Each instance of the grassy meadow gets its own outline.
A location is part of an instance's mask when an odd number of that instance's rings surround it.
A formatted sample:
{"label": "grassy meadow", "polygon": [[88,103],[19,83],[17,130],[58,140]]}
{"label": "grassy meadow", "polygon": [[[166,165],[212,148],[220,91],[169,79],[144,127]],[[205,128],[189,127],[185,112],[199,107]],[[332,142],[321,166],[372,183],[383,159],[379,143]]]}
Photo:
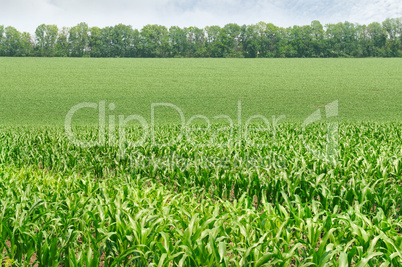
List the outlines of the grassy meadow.
{"label": "grassy meadow", "polygon": [[[242,101],[242,115],[245,120],[251,116],[260,114],[266,117],[285,115],[288,121],[302,121],[318,108],[335,100],[339,100],[339,121],[401,121],[402,99],[401,89],[402,79],[402,61],[398,59],[197,59],[118,59],[30,58],[0,58],[1,70],[0,125],[53,125],[63,126],[66,115],[70,108],[79,103],[104,101],[116,104],[116,109],[111,114],[128,116],[134,114],[141,115],[150,123],[151,104],[160,102],[173,104],[182,110],[187,120],[194,115],[204,115],[212,121],[214,116],[225,114],[236,120],[238,101]],[[156,111],[155,117],[158,122],[175,123],[180,122],[177,112],[170,108],[161,108]],[[76,123],[85,125],[97,123],[96,112],[89,111],[78,113]]]}
{"label": "grassy meadow", "polygon": [[[402,61],[398,59],[100,59],[46,58],[0,58],[0,263],[10,266],[328,266],[402,266],[402,116]],[[71,125],[65,126],[66,116],[79,103],[88,103],[72,115]],[[155,108],[154,125],[151,116],[152,103],[170,104]],[[182,128],[178,108],[189,126]]]}

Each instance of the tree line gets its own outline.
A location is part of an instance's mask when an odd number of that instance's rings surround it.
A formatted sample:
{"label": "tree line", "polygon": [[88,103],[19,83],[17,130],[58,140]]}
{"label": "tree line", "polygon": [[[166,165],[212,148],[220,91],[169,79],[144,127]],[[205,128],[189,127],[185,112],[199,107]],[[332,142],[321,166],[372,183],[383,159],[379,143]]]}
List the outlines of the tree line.
{"label": "tree line", "polygon": [[12,26],[5,27],[0,25],[0,56],[72,57],[218,57],[244,57],[249,58],[268,57],[309,57],[402,57],[402,18],[390,18],[381,23],[375,22],[368,25],[361,25],[348,22],[322,25],[319,21],[312,21],[310,25],[283,28],[270,23],[261,22],[251,25],[228,24],[223,27],[217,26],[208,26],[204,28],[192,27],[183,28],[175,26],[168,28],[161,25],[146,25],[140,30],[135,29],[131,26],[122,24],[102,28],[96,27],[90,27],[84,22],[70,28],[64,27],[60,29],[55,25],[38,25],[34,35],[24,32],[20,32]]}

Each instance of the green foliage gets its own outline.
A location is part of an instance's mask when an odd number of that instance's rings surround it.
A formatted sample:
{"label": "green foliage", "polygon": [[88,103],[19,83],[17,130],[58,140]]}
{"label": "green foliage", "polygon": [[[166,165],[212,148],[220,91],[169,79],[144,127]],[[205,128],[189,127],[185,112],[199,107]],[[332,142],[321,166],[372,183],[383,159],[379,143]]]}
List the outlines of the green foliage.
{"label": "green foliage", "polygon": [[[248,137],[240,143],[231,136],[238,128],[222,130],[220,124],[208,131],[195,131],[180,142],[172,142],[180,128],[176,126],[157,126],[156,146],[150,139],[135,147],[122,147],[109,142],[93,148],[77,148],[68,141],[62,129],[46,128],[3,128],[0,132],[0,208],[0,260],[11,259],[16,264],[80,266],[84,265],[131,266],[287,266],[291,265],[370,266],[388,265],[399,266],[402,262],[401,210],[402,191],[399,185],[402,177],[402,148],[400,142],[401,124],[385,123],[342,123],[340,127],[340,149],[337,162],[330,162],[317,158],[306,149],[306,144],[320,146],[325,142],[326,124],[313,125],[305,132],[295,124],[278,124],[275,137],[260,130],[259,124],[250,128]],[[96,135],[96,128],[81,128],[78,132],[80,137],[89,139]],[[127,129],[128,140],[138,140],[141,129],[134,127]]]}
{"label": "green foliage", "polygon": [[5,28],[2,26],[0,26],[0,56],[15,56],[17,57],[31,55],[33,51],[33,45],[30,34],[25,32],[21,33],[13,27],[9,26]]}
{"label": "green foliage", "polygon": [[161,25],[147,25],[142,28],[141,33],[141,42],[140,40],[141,48],[141,57],[166,57],[167,55],[169,43],[169,38],[168,31],[166,27]]}
{"label": "green foliage", "polygon": [[[15,42],[11,49],[6,51],[4,47],[0,45],[0,56],[38,56],[81,57],[85,55],[93,57],[220,57],[249,57],[253,58],[262,57],[268,58],[275,57],[306,58],[327,57],[400,57],[402,49],[402,18],[394,18],[385,20],[382,24],[377,22],[366,25],[355,24],[348,22],[323,25],[318,21],[312,21],[310,25],[296,26],[285,28],[276,26],[271,23],[260,22],[256,24],[242,26],[232,23],[223,26],[208,26],[203,29],[195,27],[182,28],[175,26],[168,28],[161,25],[146,25],[140,31],[129,25],[122,24],[101,28],[95,27],[89,28],[85,22],[71,28],[64,27],[59,33],[56,25],[41,25],[36,29],[35,36],[36,44],[24,37],[24,42]],[[26,43],[31,43],[30,49],[23,48]],[[18,37],[19,33],[14,29],[12,35]],[[2,26],[0,34],[4,34],[4,27]],[[24,51],[20,53],[14,51]]]}
{"label": "green foliage", "polygon": [[19,56],[26,57],[24,56],[28,56],[32,54],[34,50],[34,45],[33,47],[32,39],[30,34],[26,32],[23,32],[21,35],[21,39],[19,47]]}
{"label": "green foliage", "polygon": [[89,40],[88,31],[89,33],[88,25],[85,23],[80,23],[76,26],[72,27],[69,31],[68,43],[69,47],[70,55],[74,57],[81,57],[87,54],[88,54],[89,50],[88,43],[89,45]]}
{"label": "green foliage", "polygon": [[[242,102],[242,118],[244,123],[252,116],[260,114],[268,118],[272,124],[272,116],[286,115],[286,121],[295,121],[301,123],[321,105],[338,99],[340,104],[338,119],[342,121],[401,121],[402,99],[400,92],[400,71],[402,63],[399,59],[290,59],[286,60],[278,59],[166,59],[162,60],[146,59],[100,59],[62,58],[1,58],[1,70],[0,125],[51,125],[63,126],[67,112],[74,106],[83,102],[99,103],[102,99],[117,106],[114,111],[107,110],[106,119],[111,115],[115,115],[118,123],[118,116],[141,115],[150,125],[151,121],[151,104],[162,102],[172,103],[184,112],[186,122],[193,116],[199,114],[206,116],[214,123],[223,122],[213,117],[220,115],[228,115],[233,121],[237,121],[238,101]],[[74,116],[73,121],[74,125],[93,125],[98,123],[98,112],[94,109],[83,109]],[[168,123],[180,123],[180,115],[171,108],[155,108],[155,118],[157,122]]]}
{"label": "green foliage", "polygon": [[55,46],[57,41],[58,35],[58,27],[55,25],[48,25],[42,24],[37,27],[35,32],[36,44],[36,50],[39,56],[54,56],[55,54]]}
{"label": "green foliage", "polygon": [[185,54],[188,50],[189,44],[187,37],[187,29],[183,29],[179,27],[175,26],[169,28],[169,34],[168,32],[170,43],[170,57],[183,57],[187,55]]}
{"label": "green foliage", "polygon": [[4,36],[4,32],[5,30],[3,25],[0,25],[0,56],[4,56],[5,55],[4,48],[4,41],[5,37]]}
{"label": "green foliage", "polygon": [[6,56],[18,56],[20,55],[20,51],[19,51],[21,43],[21,33],[17,31],[14,27],[9,26],[5,28],[5,39],[3,44],[3,48]]}
{"label": "green foliage", "polygon": [[[4,58],[1,89],[0,154],[0,263],[6,266],[231,266],[402,266],[401,206],[402,202],[402,166],[401,125],[400,61],[396,59],[345,60],[341,59],[296,60],[184,59],[180,60],[124,59],[30,59]],[[270,124],[234,125],[213,122],[209,127],[195,122],[184,129],[177,122],[177,114],[172,115],[172,110],[158,110],[160,119],[152,129],[131,125],[122,130],[112,126],[112,119],[138,112],[149,120],[143,112],[149,112],[151,103],[162,102],[175,103],[184,110],[186,119],[195,114],[204,114],[210,118],[224,114],[242,123],[255,114],[288,114],[296,123],[276,123],[275,116]],[[97,103],[103,99],[116,104],[116,109],[107,110],[107,132],[93,147],[77,146],[69,139],[63,127],[58,127],[71,107],[83,101]],[[312,112],[334,99],[339,99],[338,151],[328,144],[327,121],[310,125],[305,130],[299,124]],[[94,110],[77,113],[72,130],[80,141],[92,141],[99,138],[98,113]],[[267,42],[275,41],[277,28],[261,23],[254,33]],[[217,38],[223,41],[220,52],[225,56],[236,53],[236,48],[224,45],[232,31],[220,29]],[[304,43],[297,40],[305,31],[299,28],[291,35],[294,41],[288,50],[297,54]],[[91,27],[89,42],[100,44],[103,30]],[[188,29],[193,35],[190,45],[199,47],[202,29]],[[117,30],[131,32],[134,39],[140,36],[128,26],[120,25]],[[242,101],[242,121],[236,119],[238,99]],[[239,44],[244,45],[246,28],[240,27]],[[117,28],[110,28],[107,32],[112,41],[121,34],[113,35]],[[256,50],[261,53],[274,53],[268,45]],[[100,50],[85,50],[84,56],[104,52]],[[63,41],[55,45],[63,51]]]}
{"label": "green foliage", "polygon": [[65,27],[62,27],[64,28],[59,31],[57,41],[55,47],[55,55],[59,57],[66,57],[70,54],[69,51],[69,45],[68,41],[69,35],[69,29]]}

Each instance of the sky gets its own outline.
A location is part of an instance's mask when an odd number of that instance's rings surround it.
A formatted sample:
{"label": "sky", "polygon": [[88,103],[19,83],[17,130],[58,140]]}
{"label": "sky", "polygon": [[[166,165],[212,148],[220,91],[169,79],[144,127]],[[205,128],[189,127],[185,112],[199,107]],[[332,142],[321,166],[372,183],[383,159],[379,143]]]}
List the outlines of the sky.
{"label": "sky", "polygon": [[348,21],[353,23],[366,24],[376,21],[381,22],[388,18],[402,17],[402,0],[281,0],[202,0],[198,1],[192,0],[147,0],[143,1],[135,0],[51,0],[0,0],[0,25],[16,27],[20,31],[34,32],[37,26],[43,23],[48,24],[56,24],[60,28],[64,26],[69,27],[74,26],[81,22],[86,22],[90,27],[95,26],[101,27],[108,26],[113,26],[120,23],[131,25],[138,30],[148,24],[159,24],[167,27],[174,26],[186,27],[193,26],[202,27],[214,25],[223,26],[228,23],[247,24],[254,24],[262,21],[284,27],[309,24],[313,20],[318,20],[323,24]]}

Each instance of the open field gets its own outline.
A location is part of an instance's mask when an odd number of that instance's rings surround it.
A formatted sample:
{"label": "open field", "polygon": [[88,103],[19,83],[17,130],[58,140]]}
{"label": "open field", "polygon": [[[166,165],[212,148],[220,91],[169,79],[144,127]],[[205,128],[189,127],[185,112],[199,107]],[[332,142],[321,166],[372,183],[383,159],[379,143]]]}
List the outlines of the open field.
{"label": "open field", "polygon": [[[339,100],[339,115],[337,119],[345,121],[390,121],[401,120],[402,100],[401,88],[402,80],[402,60],[398,59],[155,59],[90,59],[58,58],[0,58],[0,89],[0,125],[63,125],[66,114],[74,105],[84,102],[98,102],[102,100],[116,105],[116,109],[106,114],[123,115],[140,114],[150,123],[151,104],[161,102],[174,104],[182,110],[187,121],[193,115],[203,115],[213,120],[214,116],[225,114],[236,120],[238,101],[242,101],[242,115],[246,120],[249,116],[260,114],[267,117],[286,115],[287,121],[302,121],[318,108],[335,100]],[[155,115],[157,121],[162,122],[175,123],[180,121],[177,112],[170,108],[159,108]],[[96,112],[89,110],[79,112],[73,122],[80,124],[97,123]]]}
{"label": "open field", "polygon": [[[250,60],[182,59],[178,60],[114,59],[37,59],[1,58],[0,136],[0,262],[10,265],[67,266],[366,266],[402,266],[402,158],[401,85],[402,61],[396,59],[268,60]],[[181,128],[178,112],[171,107],[158,107],[153,126],[151,122],[151,103],[171,103],[181,110],[189,126]],[[66,116],[72,107],[85,101],[97,104],[75,112],[71,125],[64,126]],[[121,122],[129,118],[136,118],[142,125]],[[254,115],[262,115],[251,124],[246,121]],[[206,118],[212,122],[209,128],[205,123]],[[191,121],[193,115],[201,115]]]}

